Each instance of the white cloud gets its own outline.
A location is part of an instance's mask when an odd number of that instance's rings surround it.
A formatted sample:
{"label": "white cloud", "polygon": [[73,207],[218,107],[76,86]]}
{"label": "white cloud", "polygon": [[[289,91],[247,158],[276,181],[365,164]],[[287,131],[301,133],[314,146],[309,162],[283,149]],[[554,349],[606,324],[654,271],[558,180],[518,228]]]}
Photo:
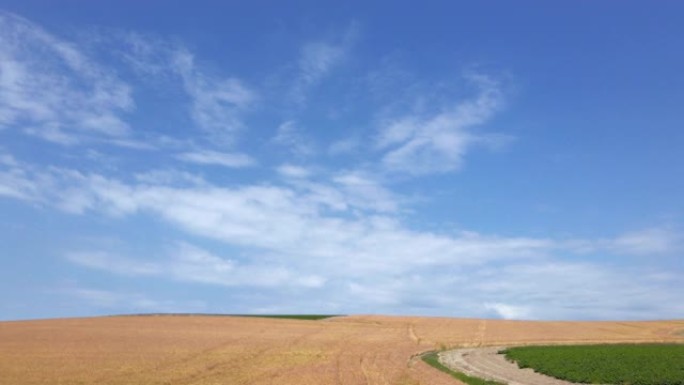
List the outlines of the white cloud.
{"label": "white cloud", "polygon": [[326,280],[322,277],[314,274],[301,274],[283,266],[249,265],[239,263],[233,260],[222,258],[196,246],[182,242],[173,245],[172,249],[164,259],[151,260],[127,258],[100,251],[80,251],[67,253],[66,259],[75,264],[84,267],[116,274],[131,276],[143,276],[173,279],[179,281],[224,286],[279,287],[297,286],[313,288],[322,286]]}
{"label": "white cloud", "polygon": [[69,291],[72,295],[100,307],[115,307],[120,304],[124,297],[120,294],[109,291],[104,290],[88,289],[83,288],[79,289],[73,289]]}
{"label": "white cloud", "polygon": [[113,256],[101,251],[93,252],[87,252],[80,251],[67,253],[66,257],[69,261],[78,265],[125,275],[157,275],[161,273],[160,267],[153,263],[122,259]]}
{"label": "white cloud", "polygon": [[481,75],[468,77],[479,87],[479,94],[475,99],[467,100],[428,116],[404,116],[389,121],[381,128],[377,142],[377,147],[385,152],[381,161],[387,169],[417,175],[458,170],[461,166],[466,152],[476,145],[501,146],[508,138],[501,135],[488,135],[475,133],[471,128],[486,123],[500,107],[502,102],[502,94],[497,83],[488,77]]}
{"label": "white cloud", "polygon": [[681,232],[676,229],[668,227],[652,227],[619,234],[611,238],[587,239],[575,239],[562,242],[564,248],[572,250],[575,252],[584,254],[593,253],[607,253],[612,255],[656,257],[666,255],[676,255],[684,250],[684,238]]}
{"label": "white cloud", "polygon": [[192,99],[192,116],[196,124],[217,139],[222,140],[230,140],[236,131],[243,128],[241,113],[251,105],[256,98],[256,93],[244,85],[239,79],[231,77],[227,78],[210,75],[196,67],[193,54],[184,48],[180,48],[173,54],[171,66],[181,77],[186,91]]}
{"label": "white cloud", "polygon": [[[307,300],[296,302],[301,305],[326,302],[331,309],[366,312],[409,312],[443,314],[448,308],[458,314],[538,319],[563,318],[585,319],[589,318],[614,319],[646,318],[655,312],[673,317],[684,315],[684,308],[675,305],[681,285],[677,277],[661,269],[611,266],[600,261],[591,262],[571,261],[583,254],[575,242],[540,238],[504,237],[467,232],[439,234],[409,229],[394,214],[368,205],[369,198],[358,204],[346,186],[365,186],[367,175],[350,173],[333,176],[331,182],[293,182],[292,186],[255,185],[229,188],[207,184],[168,184],[163,181],[124,182],[97,175],[86,175],[72,171],[53,169],[43,173],[26,171],[22,178],[30,184],[36,200],[75,213],[91,211],[120,216],[147,213],[166,221],[189,235],[215,240],[229,248],[230,254],[222,256],[185,242],[172,243],[155,258],[147,256],[123,256],[107,250],[75,251],[66,256],[72,263],[88,268],[128,276],[240,288],[258,287],[267,290],[307,290]],[[578,240],[596,250],[608,250],[613,244],[635,246],[624,239],[642,239],[628,234],[611,239]],[[663,249],[657,242],[651,249]],[[272,299],[260,305],[273,305]]]}
{"label": "white cloud", "polygon": [[315,154],[316,150],[316,146],[311,139],[301,132],[300,128],[296,125],[294,121],[287,121],[279,125],[275,136],[273,137],[272,142],[285,148],[293,155],[299,157],[307,157]]}
{"label": "white cloud", "polygon": [[525,319],[529,317],[530,311],[528,307],[524,306],[519,306],[501,303],[487,303],[484,305],[486,310],[493,310],[500,318],[507,319]]}
{"label": "white cloud", "polygon": [[198,186],[207,184],[206,180],[200,176],[194,173],[190,173],[182,171],[169,169],[165,170],[153,170],[136,174],[135,175],[135,179],[139,182],[146,184],[157,185],[193,185]]}
{"label": "white cloud", "polygon": [[[375,215],[347,219],[328,214],[326,210],[348,210],[349,202],[337,207],[334,202],[324,201],[313,195],[302,195],[295,190],[266,186],[254,186],[232,189],[209,187],[176,188],[157,186],[125,186],[118,182],[91,176],[85,186],[90,190],[86,204],[79,206],[119,215],[136,211],[152,212],[190,233],[218,240],[236,246],[259,249],[277,257],[276,262],[290,261],[289,258],[301,258],[313,267],[324,265],[335,274],[350,274],[354,272],[401,273],[418,267],[448,265],[477,265],[500,259],[527,258],[542,254],[551,247],[549,241],[521,238],[507,238],[487,237],[471,233],[465,233],[455,237],[410,231],[391,218]],[[363,209],[369,203],[359,203]],[[66,201],[72,201],[67,192]]]}
{"label": "white cloud", "polygon": [[[108,223],[152,217],[145,225],[176,229],[163,234],[176,237],[151,255],[135,255],[103,246],[78,248],[64,256],[72,265],[137,280],[157,280],[206,285],[250,297],[251,308],[290,310],[285,307],[339,309],[345,312],[389,312],[405,311],[465,314],[511,318],[632,318],[652,314],[684,315],[677,293],[682,292],[679,265],[655,267],[610,266],[617,258],[588,262],[587,253],[605,253],[612,257],[634,255],[675,255],[682,250],[682,237],[675,229],[652,228],[602,239],[557,240],[538,237],[504,236],[464,231],[439,233],[413,228],[406,222],[406,199],[388,186],[389,171],[418,175],[459,170],[467,153],[477,146],[496,148],[511,138],[477,131],[501,109],[503,94],[497,82],[481,74],[468,77],[479,90],[473,98],[444,104],[424,93],[425,88],[402,73],[376,75],[373,103],[387,96],[402,99],[384,110],[375,142],[366,145],[361,137],[341,140],[328,145],[318,142],[297,123],[307,121],[289,111],[270,143],[285,147],[291,159],[275,169],[281,178],[259,182],[243,182],[258,177],[255,173],[238,180],[221,177],[221,184],[211,182],[215,167],[190,167],[199,174],[167,169],[144,171],[135,157],[136,169],[126,168],[123,161],[106,169],[120,176],[92,171],[91,162],[82,163],[79,170],[26,164],[0,151],[0,196],[73,214],[110,216]],[[159,151],[159,155],[202,166],[245,167],[256,164],[256,159],[239,152],[198,149],[192,140],[166,136],[146,137],[131,129],[124,117],[135,110],[131,89],[112,68],[99,65],[87,49],[55,36],[19,17],[0,12],[0,130],[23,132],[66,145],[84,142]],[[118,47],[115,53],[137,74],[164,84],[152,84],[188,97],[191,124],[208,134],[213,150],[233,140],[261,94],[236,77],[208,71],[191,51],[174,42],[131,33],[116,36],[98,48]],[[353,26],[336,38],[303,44],[296,71],[284,92],[296,103],[306,101],[308,93],[334,75],[348,57],[356,30]],[[113,308],[174,309],[194,305],[156,300],[133,293],[84,288],[71,293],[86,302]],[[365,164],[330,171],[327,164],[302,167],[300,160],[324,153],[336,155],[362,151],[367,146],[380,152],[381,170]],[[84,152],[88,159],[106,163],[117,156],[99,148]],[[417,95],[416,109],[406,108],[408,95]],[[46,163],[63,159],[39,154]],[[178,94],[164,95],[177,104]],[[211,247],[199,248],[199,238]],[[393,87],[391,77],[402,77]]]}
{"label": "white cloud", "polygon": [[76,298],[90,305],[98,308],[115,309],[125,309],[122,313],[127,312],[157,312],[168,313],[181,312],[185,313],[192,312],[199,312],[206,309],[206,304],[201,301],[190,301],[160,300],[152,299],[143,294],[124,291],[105,290],[79,287],[75,288],[62,289],[60,292]]}
{"label": "white cloud", "polygon": [[[53,205],[69,213],[99,212],[114,216],[123,216],[139,213],[155,215],[190,234],[217,240],[226,244],[261,251],[275,259],[270,262],[276,267],[289,266],[292,258],[305,261],[309,275],[314,276],[320,271],[329,271],[333,274],[373,273],[398,274],[420,267],[448,265],[475,265],[502,259],[528,258],[545,254],[552,246],[548,240],[490,237],[472,233],[442,235],[410,230],[388,214],[398,208],[391,194],[371,180],[356,174],[341,174],[329,183],[295,184],[291,187],[260,185],[226,188],[205,184],[164,184],[162,180],[146,179],[138,183],[128,183],[94,174],[87,174],[61,169],[52,169],[47,171],[19,170],[14,173],[24,173],[19,180],[31,188],[24,194],[43,205]],[[105,267],[108,260],[97,254],[89,263]]]}
{"label": "white cloud", "polygon": [[34,203],[39,203],[45,201],[46,197],[50,195],[50,192],[55,190],[55,176],[46,172],[36,172],[31,166],[17,160],[11,154],[3,153],[0,156],[0,166],[0,196],[18,199]]}
{"label": "white cloud", "polygon": [[312,175],[312,173],[309,169],[299,166],[288,164],[283,164],[277,168],[277,172],[281,175],[290,178],[305,179]]}
{"label": "white cloud", "polygon": [[314,173],[311,169],[285,164],[277,168],[278,173],[286,178],[285,182],[292,188],[294,193],[302,197],[302,201],[308,202],[315,205],[321,205],[332,211],[357,213],[360,211],[382,213],[395,212],[399,210],[399,198],[381,183],[378,177],[360,170],[352,170],[330,174],[318,169],[317,178],[313,178]]}
{"label": "white cloud", "polygon": [[617,253],[650,256],[658,256],[656,255],[671,253],[675,251],[681,251],[683,245],[681,235],[671,230],[660,228],[653,228],[624,234],[609,242],[608,248]]}
{"label": "white cloud", "polygon": [[0,153],[0,164],[8,166],[18,166],[18,162],[17,161],[11,154],[5,153]]}
{"label": "white cloud", "polygon": [[332,179],[339,187],[347,199],[351,206],[355,207],[372,209],[381,212],[394,212],[398,210],[398,198],[390,191],[384,187],[373,177],[362,172],[356,171],[341,173]]}
{"label": "white cloud", "polygon": [[322,42],[313,42],[305,45],[302,49],[300,58],[301,82],[305,85],[310,85],[315,83],[328,73],[344,56],[345,50],[343,46]]}
{"label": "white cloud", "polygon": [[134,109],[129,86],[117,78],[115,74],[99,66],[73,45],[50,34],[23,18],[4,12],[0,14],[0,128],[11,127],[46,140],[64,144],[78,143],[84,139],[101,137],[120,138],[129,134],[130,128],[120,115]]}
{"label": "white cloud", "polygon": [[303,274],[281,266],[270,266],[266,264],[248,265],[239,264],[234,261],[221,258],[195,246],[182,242],[178,247],[171,268],[172,273],[180,279],[204,283],[233,286],[285,287],[290,286],[321,287],[325,281],[321,276]]}
{"label": "white cloud", "polygon": [[328,148],[328,154],[335,156],[352,153],[359,149],[361,145],[359,140],[355,138],[346,138],[348,139],[343,139],[332,143]]}
{"label": "white cloud", "polygon": [[[86,211],[100,208],[104,209],[105,213],[115,216],[123,216],[137,211],[140,207],[135,197],[135,188],[119,181],[106,178],[99,175],[84,175],[79,173],[61,170],[56,171],[71,182],[66,183],[66,189],[58,194],[61,199],[59,202],[60,208],[69,212],[78,213],[82,213]],[[89,186],[84,190],[83,186]]]}
{"label": "white cloud", "polygon": [[[392,218],[380,214],[397,207],[383,205],[374,201],[394,201],[388,192],[371,180],[356,174],[340,174],[332,184],[297,185],[293,188],[255,185],[232,188],[222,188],[210,185],[170,186],[147,183],[131,184],[94,174],[86,175],[72,171],[55,169],[45,176],[39,173],[23,179],[32,182],[45,200],[69,212],[78,213],[93,210],[113,215],[124,215],[140,212],[153,213],[191,233],[232,244],[261,249],[289,255],[301,253],[301,244],[308,244],[306,253],[313,258],[354,258],[372,265],[374,260],[381,261],[384,255],[393,255],[391,264],[455,263],[460,264],[478,264],[493,259],[535,255],[551,248],[550,241],[537,239],[488,237],[473,233],[462,233],[457,236],[440,235],[409,230]],[[367,213],[358,217],[350,216],[356,210],[363,210]]]}
{"label": "white cloud", "polygon": [[231,168],[239,168],[251,166],[255,164],[255,161],[249,155],[238,153],[231,153],[219,152],[208,150],[200,150],[202,151],[186,152],[178,155],[177,158],[183,161],[203,165],[216,165]]}
{"label": "white cloud", "polygon": [[224,144],[232,142],[239,131],[245,127],[243,116],[254,104],[257,99],[257,92],[235,76],[226,76],[199,64],[195,54],[178,41],[162,38],[152,35],[126,31],[107,31],[97,36],[95,48],[108,50],[103,55],[112,55],[116,60],[121,62],[136,75],[140,85],[152,85],[158,93],[160,86],[165,93],[176,94],[179,86],[189,98],[188,112],[195,126],[209,136],[212,141]]}
{"label": "white cloud", "polygon": [[213,143],[224,145],[233,143],[236,137],[246,126],[244,121],[245,115],[255,107],[260,97],[260,92],[237,76],[226,74],[213,67],[203,64],[201,58],[179,41],[160,37],[132,32],[114,34],[115,46],[119,48],[118,55],[144,80],[153,79],[156,85],[172,89],[180,82],[182,89],[190,99],[189,112],[195,127],[203,131]]}
{"label": "white cloud", "polygon": [[125,63],[142,76],[149,77],[149,76],[160,77],[168,76],[170,59],[174,52],[178,49],[177,45],[168,40],[147,35],[132,31],[109,31],[99,40],[114,40],[113,48],[114,52],[120,56]]}
{"label": "white cloud", "polygon": [[520,317],[531,319],[646,319],[653,318],[655,314],[681,315],[684,307],[679,305],[676,293],[682,289],[682,285],[674,281],[663,281],[655,268],[610,266],[596,262],[570,262],[557,259],[542,261],[538,263],[517,263],[498,268],[490,267],[472,275],[471,282],[479,293],[484,302],[507,304],[522,308],[527,312]]}
{"label": "white cloud", "polygon": [[321,82],[324,78],[330,74],[333,69],[341,64],[347,57],[350,49],[358,34],[358,29],[356,24],[351,24],[347,29],[333,39],[312,41],[303,45],[300,52],[298,66],[298,73],[295,79],[291,94],[291,98],[298,103],[303,103],[306,99],[306,95],[309,89]]}
{"label": "white cloud", "polygon": [[19,199],[30,201],[36,200],[41,195],[37,183],[33,180],[23,171],[18,169],[14,168],[0,171],[0,196],[2,196]]}

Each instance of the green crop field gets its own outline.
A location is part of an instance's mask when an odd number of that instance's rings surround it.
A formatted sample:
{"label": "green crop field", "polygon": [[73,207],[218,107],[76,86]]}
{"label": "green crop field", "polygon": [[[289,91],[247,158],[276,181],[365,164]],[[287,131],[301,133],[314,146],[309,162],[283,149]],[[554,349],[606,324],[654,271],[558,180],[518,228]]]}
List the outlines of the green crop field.
{"label": "green crop field", "polygon": [[598,384],[661,385],[684,385],[684,344],[621,344],[615,345],[540,346],[518,347],[507,349],[505,352],[507,359],[516,361],[521,368],[531,368],[540,373],[572,382]]}
{"label": "green crop field", "polygon": [[177,317],[187,316],[190,317],[194,316],[205,317],[249,317],[266,318],[283,319],[306,320],[319,320],[341,316],[339,315],[307,314],[233,314],[211,313],[143,313],[139,314],[111,315],[115,317],[127,316],[131,317],[150,316],[157,316],[162,317],[166,316]]}

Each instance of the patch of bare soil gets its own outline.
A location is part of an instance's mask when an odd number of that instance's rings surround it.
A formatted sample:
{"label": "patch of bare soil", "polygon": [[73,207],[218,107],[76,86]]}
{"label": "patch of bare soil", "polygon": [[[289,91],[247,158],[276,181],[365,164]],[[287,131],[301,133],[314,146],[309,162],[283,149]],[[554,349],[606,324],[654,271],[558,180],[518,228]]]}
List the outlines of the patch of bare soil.
{"label": "patch of bare soil", "polygon": [[556,379],[548,376],[537,373],[528,368],[524,369],[520,369],[518,365],[505,359],[505,355],[497,353],[504,347],[488,347],[486,348],[475,348],[459,349],[443,352],[439,354],[439,359],[442,364],[454,370],[462,372],[469,375],[505,383],[512,385],[574,385],[573,383]]}

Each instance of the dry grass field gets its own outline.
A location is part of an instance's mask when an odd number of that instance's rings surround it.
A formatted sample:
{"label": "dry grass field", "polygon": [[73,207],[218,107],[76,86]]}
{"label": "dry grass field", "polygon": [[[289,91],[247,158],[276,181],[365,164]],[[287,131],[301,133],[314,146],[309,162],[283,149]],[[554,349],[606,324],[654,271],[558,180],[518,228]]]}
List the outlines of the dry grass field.
{"label": "dry grass field", "polygon": [[0,385],[46,384],[63,385],[70,384],[214,384],[228,385],[251,384],[312,385],[330,384],[425,385],[458,384],[456,380],[411,357],[417,353],[446,347],[581,342],[683,341],[684,321],[632,322],[534,322],[411,317],[358,316],[340,317],[317,321],[232,317],[186,316],[135,316],[8,322],[0,322]]}

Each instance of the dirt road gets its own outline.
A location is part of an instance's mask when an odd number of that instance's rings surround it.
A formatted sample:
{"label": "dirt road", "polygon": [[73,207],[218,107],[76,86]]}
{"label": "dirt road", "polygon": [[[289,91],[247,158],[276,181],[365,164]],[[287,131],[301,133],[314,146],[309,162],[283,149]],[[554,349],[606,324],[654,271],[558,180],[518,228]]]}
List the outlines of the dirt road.
{"label": "dirt road", "polygon": [[497,354],[504,347],[490,347],[486,348],[472,348],[452,350],[440,353],[439,358],[441,363],[446,366],[469,375],[505,383],[512,385],[573,385],[573,383],[560,380],[537,373],[530,369],[522,369],[518,368],[517,364],[507,361],[503,354]]}

